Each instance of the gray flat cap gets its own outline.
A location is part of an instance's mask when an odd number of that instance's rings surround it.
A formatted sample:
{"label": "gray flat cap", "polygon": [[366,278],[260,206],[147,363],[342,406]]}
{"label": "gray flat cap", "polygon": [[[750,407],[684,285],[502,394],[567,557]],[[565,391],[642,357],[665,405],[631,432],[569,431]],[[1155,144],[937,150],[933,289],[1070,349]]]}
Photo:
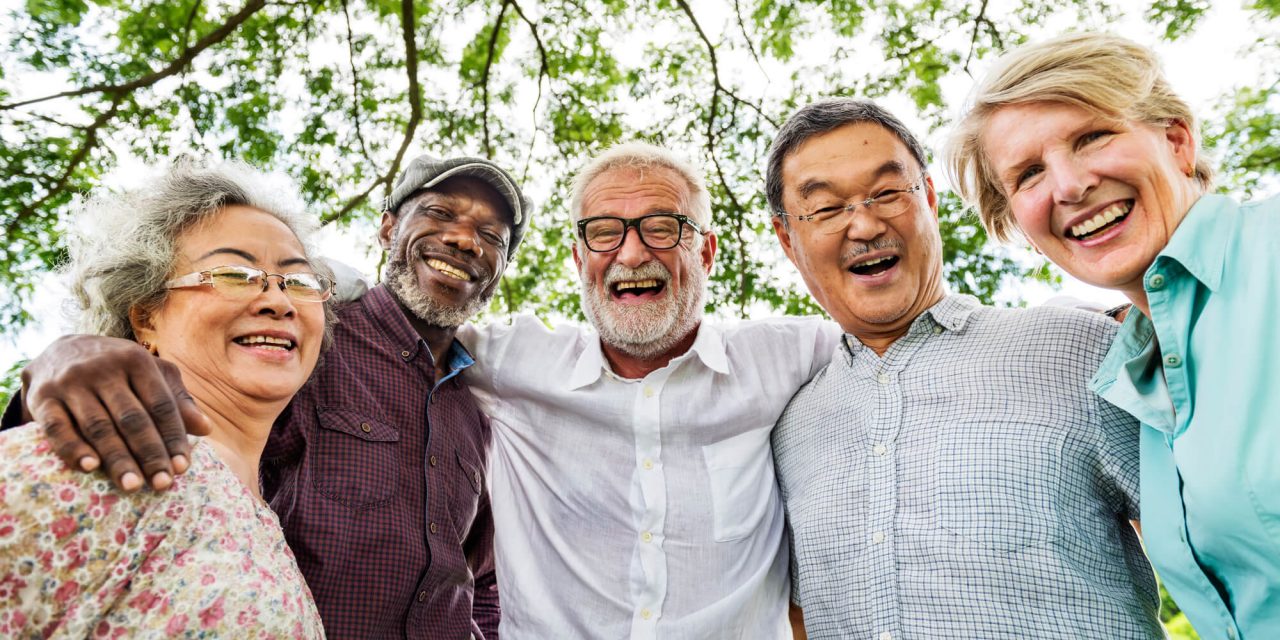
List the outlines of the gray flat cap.
{"label": "gray flat cap", "polygon": [[452,177],[465,176],[480,179],[495,189],[508,205],[513,215],[513,222],[508,250],[508,260],[512,257],[524,234],[533,205],[522,193],[513,177],[507,172],[489,160],[472,157],[456,157],[443,159],[425,154],[412,159],[398,179],[390,195],[383,202],[383,212],[393,212],[415,192],[433,187]]}

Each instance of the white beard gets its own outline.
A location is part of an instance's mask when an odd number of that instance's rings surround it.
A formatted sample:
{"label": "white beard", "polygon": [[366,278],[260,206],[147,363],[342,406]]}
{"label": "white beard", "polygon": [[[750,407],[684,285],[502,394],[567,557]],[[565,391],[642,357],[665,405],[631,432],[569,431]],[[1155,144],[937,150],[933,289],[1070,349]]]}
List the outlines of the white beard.
{"label": "white beard", "polygon": [[[661,262],[654,260],[633,269],[615,263],[606,271],[603,283],[592,280],[585,270],[585,261],[579,275],[584,287],[582,299],[584,313],[597,330],[604,343],[630,356],[643,360],[651,359],[668,351],[690,334],[701,320],[708,274],[702,269],[696,252],[689,251],[686,258],[688,278],[679,290],[672,288],[670,271]],[[655,279],[665,283],[666,295],[662,299],[635,305],[616,304],[610,297],[609,287],[617,281]]]}

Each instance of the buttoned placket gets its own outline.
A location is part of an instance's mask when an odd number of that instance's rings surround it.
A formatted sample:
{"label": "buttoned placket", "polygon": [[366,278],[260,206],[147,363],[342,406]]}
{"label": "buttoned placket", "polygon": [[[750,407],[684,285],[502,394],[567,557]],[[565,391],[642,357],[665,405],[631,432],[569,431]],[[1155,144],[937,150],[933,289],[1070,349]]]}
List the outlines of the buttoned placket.
{"label": "buttoned placket", "polygon": [[[854,375],[871,375],[874,392],[874,412],[868,422],[868,449],[866,453],[866,480],[868,488],[883,488],[880,492],[869,491],[865,535],[866,557],[872,575],[884,576],[883,589],[876,589],[884,598],[876,606],[874,631],[878,640],[891,640],[902,636],[898,609],[896,545],[894,540],[897,509],[897,444],[903,417],[904,394],[901,384],[901,375],[912,357],[925,342],[942,333],[943,327],[923,317],[917,320],[908,333],[890,346],[880,358],[869,348],[861,347],[852,336],[846,336],[847,345],[855,361]],[[851,595],[850,606],[858,606]]]}
{"label": "buttoned placket", "polygon": [[1197,287],[1197,281],[1192,275],[1181,273],[1182,267],[1170,259],[1157,259],[1145,275],[1144,286],[1150,311],[1150,320],[1155,332],[1156,350],[1172,407],[1171,433],[1166,433],[1158,440],[1146,437],[1141,446],[1167,449],[1158,454],[1153,451],[1143,456],[1144,464],[1152,465],[1147,477],[1161,475],[1166,478],[1160,490],[1145,493],[1154,503],[1158,500],[1164,503],[1164,509],[1177,515],[1173,519],[1176,530],[1169,539],[1176,549],[1173,555],[1204,594],[1206,602],[1210,602],[1226,638],[1233,640],[1239,637],[1238,626],[1218,591],[1196,559],[1188,531],[1185,508],[1181,493],[1181,474],[1174,463],[1177,438],[1187,429],[1192,413],[1190,387],[1183,356],[1190,336],[1180,333],[1172,318],[1191,315],[1173,307],[1177,301],[1190,305],[1193,296],[1178,291],[1179,287]]}
{"label": "buttoned placket", "polygon": [[667,488],[662,461],[661,399],[663,390],[676,364],[672,363],[638,381],[615,378],[618,382],[635,386],[632,427],[635,440],[636,479],[638,483],[640,504],[633,504],[633,511],[638,517],[639,529],[635,532],[641,569],[639,584],[634,584],[631,591],[635,598],[630,637],[636,639],[657,638],[657,627],[665,600],[667,583],[667,562],[663,546],[666,520]]}

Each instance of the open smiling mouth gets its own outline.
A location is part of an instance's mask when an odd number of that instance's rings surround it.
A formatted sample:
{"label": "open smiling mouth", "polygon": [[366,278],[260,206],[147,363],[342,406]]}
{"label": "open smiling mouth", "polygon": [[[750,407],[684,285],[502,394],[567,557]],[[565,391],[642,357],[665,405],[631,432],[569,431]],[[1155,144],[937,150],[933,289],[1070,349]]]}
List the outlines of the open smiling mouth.
{"label": "open smiling mouth", "polygon": [[1134,200],[1127,200],[1120,203],[1116,203],[1087,220],[1071,227],[1068,232],[1068,236],[1078,240],[1082,240],[1102,234],[1114,227],[1127,217],[1133,206]]}
{"label": "open smiling mouth", "polygon": [[471,281],[472,277],[469,274],[438,259],[430,258],[425,261],[428,266],[445,275],[457,280],[466,281]]}
{"label": "open smiling mouth", "polygon": [[648,279],[644,280],[620,281],[610,285],[610,290],[613,296],[620,299],[630,297],[644,297],[646,294],[655,296],[663,291],[665,287],[665,283],[656,279]]}
{"label": "open smiling mouth", "polygon": [[269,350],[290,351],[297,347],[293,341],[287,339],[268,336],[256,335],[250,335],[232,339],[235,343],[245,346]]}
{"label": "open smiling mouth", "polygon": [[890,269],[898,263],[900,259],[898,256],[886,256],[854,264],[847,269],[856,275],[867,276],[877,275]]}

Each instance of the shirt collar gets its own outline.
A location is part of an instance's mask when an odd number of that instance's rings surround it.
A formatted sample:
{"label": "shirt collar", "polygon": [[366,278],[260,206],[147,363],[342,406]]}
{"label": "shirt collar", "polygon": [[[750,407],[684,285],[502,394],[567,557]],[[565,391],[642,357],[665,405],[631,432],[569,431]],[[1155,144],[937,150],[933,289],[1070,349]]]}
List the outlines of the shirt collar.
{"label": "shirt collar", "polygon": [[1220,286],[1229,241],[1236,230],[1233,224],[1226,224],[1224,217],[1226,210],[1238,206],[1230,197],[1210,194],[1201,197],[1191,208],[1176,229],[1165,248],[1158,254],[1156,262],[1165,259],[1176,261],[1194,277],[1213,292]]}
{"label": "shirt collar", "polygon": [[[971,315],[983,305],[973,296],[952,294],[947,296],[919,315],[913,320],[906,333],[901,339],[933,332],[934,327],[940,327],[945,330],[955,332],[963,331]],[[846,333],[843,340],[848,358],[855,358],[862,352],[868,349],[857,337]]]}
{"label": "shirt collar", "polygon": [[[406,362],[410,362],[419,357],[425,357],[434,369],[434,361],[426,343],[413,327],[405,312],[384,283],[372,288],[358,302],[365,307],[370,321],[401,354],[410,354],[403,357]],[[474,359],[464,346],[455,338],[451,344],[446,356],[450,373],[436,383],[442,382],[457,372],[474,364]]]}
{"label": "shirt collar", "polygon": [[[666,366],[671,366],[691,353],[695,354],[707,368],[718,373],[729,374],[727,354],[723,335],[718,327],[705,321],[700,322],[694,343],[687,353],[676,357]],[[584,347],[568,380],[568,389],[573,390],[590,385],[610,370],[603,352],[599,336],[594,333],[587,333]]]}

